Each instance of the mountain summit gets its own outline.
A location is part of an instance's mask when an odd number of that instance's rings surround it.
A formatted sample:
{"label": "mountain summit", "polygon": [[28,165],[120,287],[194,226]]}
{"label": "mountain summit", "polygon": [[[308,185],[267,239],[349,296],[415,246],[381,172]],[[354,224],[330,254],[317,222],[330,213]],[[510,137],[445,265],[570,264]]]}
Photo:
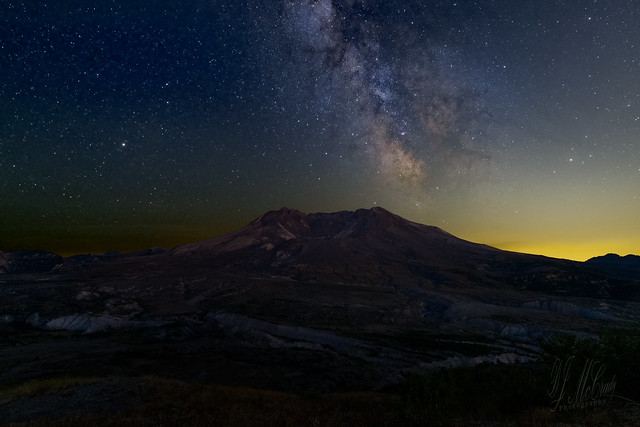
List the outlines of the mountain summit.
{"label": "mountain summit", "polygon": [[357,253],[369,253],[379,256],[385,256],[416,258],[440,258],[444,256],[450,257],[464,249],[477,252],[496,251],[496,249],[462,240],[436,227],[424,225],[409,221],[380,207],[352,211],[343,211],[332,213],[316,213],[308,214],[288,208],[267,212],[236,232],[198,242],[177,247],[172,251],[175,255],[201,253],[218,254],[250,249],[266,252],[270,252],[275,249],[291,253],[294,248],[297,255],[316,256],[330,248],[337,262],[339,254],[347,257],[338,259],[344,262]]}
{"label": "mountain summit", "polygon": [[354,212],[346,211],[331,213],[318,213],[308,214],[285,207],[275,211],[270,211],[257,218],[241,230],[222,236],[215,237],[201,242],[181,246],[175,249],[176,253],[191,252],[195,250],[210,250],[224,245],[229,250],[235,250],[252,244],[268,242],[273,245],[294,239],[310,239],[356,237],[362,234],[379,232],[395,226],[396,232],[400,227],[405,229],[418,225],[410,222],[381,208],[377,207],[370,209],[360,209]]}

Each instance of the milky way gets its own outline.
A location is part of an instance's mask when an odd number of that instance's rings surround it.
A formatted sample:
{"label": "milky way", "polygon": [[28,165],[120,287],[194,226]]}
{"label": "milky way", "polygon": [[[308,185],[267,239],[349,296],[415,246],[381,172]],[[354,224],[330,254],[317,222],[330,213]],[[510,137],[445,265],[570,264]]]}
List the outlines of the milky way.
{"label": "milky way", "polygon": [[312,93],[303,93],[298,102],[313,102],[341,112],[339,128],[347,137],[343,140],[357,147],[355,154],[369,161],[362,166],[373,168],[395,187],[406,191],[420,190],[414,197],[423,198],[432,190],[450,185],[456,174],[481,171],[488,158],[483,146],[487,141],[472,141],[471,137],[486,113],[478,101],[472,76],[454,69],[457,64],[443,62],[448,54],[446,44],[425,35],[423,28],[413,29],[411,21],[399,21],[397,15],[383,13],[375,3],[318,1],[309,1],[285,3],[281,19],[285,37],[280,43],[289,43],[293,52],[291,66],[298,68],[303,80],[318,82]]}
{"label": "milky way", "polygon": [[622,0],[561,2],[463,1],[278,0],[169,2],[106,1],[95,4],[53,1],[31,2],[9,0],[0,4],[0,249],[41,248],[65,254],[176,245],[231,231],[266,211],[284,206],[310,212],[365,208],[378,205],[415,221],[438,226],[461,237],[504,248],[581,259],[607,252],[637,252],[640,245],[640,55],[640,10],[636,3]]}

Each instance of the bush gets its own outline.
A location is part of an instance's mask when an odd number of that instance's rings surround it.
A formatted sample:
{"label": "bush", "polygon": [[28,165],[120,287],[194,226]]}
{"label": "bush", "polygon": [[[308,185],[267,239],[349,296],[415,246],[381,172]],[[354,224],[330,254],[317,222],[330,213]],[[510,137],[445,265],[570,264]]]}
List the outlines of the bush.
{"label": "bush", "polygon": [[581,339],[569,334],[561,334],[541,343],[542,355],[540,359],[551,367],[556,360],[564,361],[571,357],[575,358],[574,365],[581,366],[590,360],[600,363],[605,367],[607,379],[615,376],[616,386],[616,395],[632,399],[640,399],[640,391],[637,386],[640,382],[640,361],[638,357],[640,353],[640,329],[636,328],[609,330],[600,333],[597,339],[591,338]]}
{"label": "bush", "polygon": [[399,392],[402,397],[404,415],[407,423],[415,425],[434,424],[447,424],[456,419],[480,419],[488,421],[504,421],[505,417],[510,420],[549,402],[546,396],[548,373],[544,366],[538,364],[516,365],[492,365],[486,364],[474,367],[447,368],[433,373],[413,376],[408,379]]}

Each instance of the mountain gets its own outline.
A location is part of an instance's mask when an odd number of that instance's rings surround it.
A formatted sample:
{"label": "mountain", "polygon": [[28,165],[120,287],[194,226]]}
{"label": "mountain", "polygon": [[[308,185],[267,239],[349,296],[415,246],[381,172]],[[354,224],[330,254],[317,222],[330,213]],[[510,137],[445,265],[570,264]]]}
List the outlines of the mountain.
{"label": "mountain", "polygon": [[386,265],[408,264],[407,274],[411,275],[411,265],[422,264],[425,260],[434,265],[453,262],[461,257],[479,259],[496,252],[493,248],[468,242],[457,238],[437,228],[410,222],[381,208],[363,209],[353,212],[305,214],[301,212],[284,208],[278,211],[268,212],[237,232],[196,243],[181,246],[170,252],[173,256],[188,257],[192,260],[215,257],[217,262],[230,266],[249,268],[260,271],[275,270],[295,275],[317,274],[350,278],[362,276],[368,277]]}
{"label": "mountain", "polygon": [[102,255],[79,255],[67,258],[42,251],[22,251],[0,254],[0,273],[43,273],[58,270],[67,272],[90,269],[99,269],[105,264],[135,264],[135,260],[153,257],[167,266],[249,271],[265,275],[289,276],[298,280],[357,281],[374,285],[430,286],[485,287],[543,291],[552,294],[636,300],[640,297],[635,282],[640,280],[640,257],[630,255],[623,258],[613,254],[589,260],[585,263],[505,251],[460,239],[436,227],[411,222],[379,207],[354,211],[309,214],[286,208],[265,213],[240,230],[221,236],[180,246],[168,251],[160,247],[129,254],[112,252]]}
{"label": "mountain", "polygon": [[[13,367],[0,375],[0,383],[52,370],[60,374],[160,374],[189,379],[210,379],[223,383],[302,390],[311,387],[329,391],[350,382],[376,388],[401,381],[407,373],[428,371],[439,367],[488,362],[520,363],[536,357],[538,340],[561,331],[587,336],[602,328],[625,328],[637,321],[640,310],[640,282],[633,276],[618,274],[597,261],[585,263],[505,251],[458,238],[438,228],[414,223],[378,207],[353,211],[308,214],[286,208],[266,213],[238,231],[167,250],[158,248],[131,254],[86,255],[64,258],[41,252],[0,253],[0,345],[9,350],[0,353],[0,365]],[[24,363],[24,354],[38,351],[38,359]]]}
{"label": "mountain", "polygon": [[306,214],[286,208],[266,213],[241,230],[222,236],[178,247],[171,251],[171,255],[184,258],[187,265],[196,266],[200,263],[288,276],[301,280],[319,280],[369,283],[377,285],[383,283],[393,286],[418,286],[487,287],[543,291],[553,294],[637,300],[640,296],[636,287],[609,275],[595,264],[587,268],[584,263],[505,251],[460,239],[436,227],[423,225],[406,220],[379,207],[348,212]]}
{"label": "mountain", "polygon": [[608,254],[603,256],[592,258],[586,261],[586,264],[592,267],[602,270],[615,277],[625,280],[640,280],[640,256],[634,255],[627,255],[623,257],[616,254]]}
{"label": "mountain", "polygon": [[54,269],[63,263],[63,257],[45,251],[29,250],[21,250],[14,252],[0,252],[0,274],[17,273],[40,273],[50,271]]}

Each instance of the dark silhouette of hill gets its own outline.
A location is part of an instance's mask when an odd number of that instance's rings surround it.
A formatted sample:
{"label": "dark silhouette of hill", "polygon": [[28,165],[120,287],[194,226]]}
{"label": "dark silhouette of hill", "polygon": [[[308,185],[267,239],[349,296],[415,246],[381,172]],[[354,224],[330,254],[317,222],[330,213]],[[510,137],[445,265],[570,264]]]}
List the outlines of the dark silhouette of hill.
{"label": "dark silhouette of hill", "polygon": [[0,252],[0,273],[10,274],[13,273],[41,273],[51,271],[64,262],[62,257],[45,251],[33,250],[27,250],[23,249],[15,252]]}
{"label": "dark silhouette of hill", "polygon": [[622,256],[610,253],[606,255],[592,258],[586,261],[587,265],[606,272],[614,277],[625,280],[640,280],[640,256],[634,255],[630,255]]}

